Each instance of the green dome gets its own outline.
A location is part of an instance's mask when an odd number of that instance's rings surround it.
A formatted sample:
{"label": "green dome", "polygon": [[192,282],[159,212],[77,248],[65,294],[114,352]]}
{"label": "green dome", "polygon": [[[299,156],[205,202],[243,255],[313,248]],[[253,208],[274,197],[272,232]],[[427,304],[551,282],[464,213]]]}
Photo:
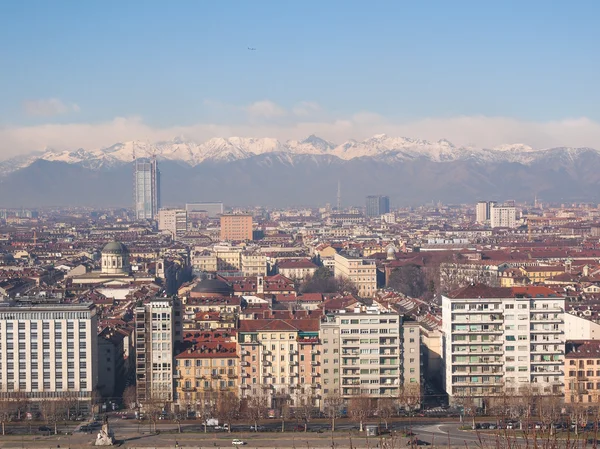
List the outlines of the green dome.
{"label": "green dome", "polygon": [[123,244],[122,243],[117,241],[107,243],[102,250],[102,253],[119,254],[124,254],[128,252],[127,247]]}

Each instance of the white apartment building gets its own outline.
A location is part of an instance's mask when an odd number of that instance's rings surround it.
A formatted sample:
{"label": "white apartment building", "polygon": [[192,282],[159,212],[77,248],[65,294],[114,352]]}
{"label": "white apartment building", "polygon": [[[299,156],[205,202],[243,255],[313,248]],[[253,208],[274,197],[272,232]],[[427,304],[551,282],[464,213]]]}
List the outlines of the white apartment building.
{"label": "white apartment building", "polygon": [[476,222],[482,224],[484,224],[488,222],[490,217],[490,203],[486,201],[479,201],[476,206]]}
{"label": "white apartment building", "polygon": [[135,309],[135,339],[137,391],[137,402],[143,408],[146,402],[158,400],[163,401],[167,404],[173,400],[174,377],[173,360],[173,348],[176,337],[175,333],[176,323],[175,315],[176,309],[171,299],[157,298]]}
{"label": "white apartment building", "polygon": [[323,393],[325,397],[329,394],[341,394],[346,400],[358,395],[366,395],[373,398],[386,398],[398,396],[404,386],[411,384],[416,386],[421,384],[420,359],[420,328],[418,323],[403,322],[403,317],[397,313],[384,310],[379,306],[366,307],[356,307],[355,312],[328,314],[322,319],[320,332],[323,350],[322,361]]}
{"label": "white apartment building", "polygon": [[334,258],[334,273],[336,277],[345,277],[354,283],[357,287],[359,296],[364,297],[370,297],[374,296],[377,290],[377,269],[374,260],[360,258],[344,254],[335,253]]}
{"label": "white apartment building", "polygon": [[471,285],[448,296],[442,296],[442,348],[445,388],[451,402],[458,403],[467,398],[472,398],[481,406],[485,405],[486,398],[505,393],[518,394],[522,386],[530,386],[534,391],[547,394],[561,394],[564,382],[563,364],[565,340],[564,324],[565,320],[565,299],[546,287],[488,287],[481,285]]}
{"label": "white apartment building", "polygon": [[97,344],[97,322],[95,305],[91,303],[63,303],[56,299],[42,297],[40,298],[22,298],[17,301],[0,301],[0,396],[9,398],[14,394],[25,394],[32,403],[32,408],[38,408],[41,400],[56,399],[75,395],[80,402],[79,410],[90,410],[92,394],[98,383]]}
{"label": "white apartment building", "polygon": [[174,238],[183,236],[187,230],[187,211],[184,209],[160,209],[158,213],[158,231],[168,231]]}
{"label": "white apartment building", "polygon": [[501,227],[508,228],[514,228],[517,226],[516,221],[516,208],[513,206],[508,206],[492,204],[490,208],[490,212],[489,216],[490,222],[490,226],[493,228]]}

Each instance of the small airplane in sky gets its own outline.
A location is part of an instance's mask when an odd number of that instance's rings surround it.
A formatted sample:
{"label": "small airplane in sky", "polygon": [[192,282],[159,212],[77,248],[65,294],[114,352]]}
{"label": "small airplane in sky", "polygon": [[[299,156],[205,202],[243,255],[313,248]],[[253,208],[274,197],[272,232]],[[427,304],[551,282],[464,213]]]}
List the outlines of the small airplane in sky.
{"label": "small airplane in sky", "polygon": [[252,51],[256,51],[256,48],[248,47],[248,50]]}

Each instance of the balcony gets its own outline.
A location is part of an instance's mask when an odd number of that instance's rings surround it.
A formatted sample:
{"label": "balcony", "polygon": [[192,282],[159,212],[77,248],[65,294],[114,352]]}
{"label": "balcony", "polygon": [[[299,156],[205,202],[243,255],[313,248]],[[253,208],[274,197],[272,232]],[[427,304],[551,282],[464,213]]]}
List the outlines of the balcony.
{"label": "balcony", "polygon": [[320,354],[320,351],[315,349],[316,350],[311,350],[311,354],[315,355]]}
{"label": "balcony", "polygon": [[243,389],[249,389],[250,387],[250,385],[244,384],[242,384],[241,387]]}
{"label": "balcony", "polygon": [[263,384],[262,383],[261,388],[265,390],[272,389],[273,387],[273,385],[269,384]]}
{"label": "balcony", "polygon": [[262,353],[264,354],[262,355],[271,355],[271,351],[267,349],[263,349]]}
{"label": "balcony", "polygon": [[251,364],[250,363],[246,361],[242,361],[241,364],[241,366],[246,367],[247,367]]}
{"label": "balcony", "polygon": [[264,366],[271,366],[272,364],[272,362],[268,360],[265,360],[262,362]]}
{"label": "balcony", "polygon": [[316,372],[311,372],[311,376],[314,377],[320,377],[320,373]]}
{"label": "balcony", "polygon": [[237,373],[233,372],[228,372],[227,375],[229,378],[236,378],[238,377]]}
{"label": "balcony", "polygon": [[310,388],[316,389],[321,388],[321,385],[318,383],[314,383],[310,385],[312,387]]}
{"label": "balcony", "polygon": [[249,351],[245,350],[242,350],[241,353],[241,355],[246,356],[250,354]]}
{"label": "balcony", "polygon": [[311,365],[313,366],[317,366],[321,363],[318,361],[311,361]]}

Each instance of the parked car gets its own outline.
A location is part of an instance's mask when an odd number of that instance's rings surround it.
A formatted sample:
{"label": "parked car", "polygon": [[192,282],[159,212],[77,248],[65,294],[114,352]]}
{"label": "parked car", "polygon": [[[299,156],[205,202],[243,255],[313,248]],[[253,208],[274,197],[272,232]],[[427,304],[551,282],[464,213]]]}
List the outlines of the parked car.
{"label": "parked car", "polygon": [[43,432],[50,432],[53,430],[50,427],[46,426],[40,426],[38,429],[38,431]]}
{"label": "parked car", "polygon": [[232,441],[232,445],[244,445],[246,444],[243,440],[237,439],[233,439]]}

